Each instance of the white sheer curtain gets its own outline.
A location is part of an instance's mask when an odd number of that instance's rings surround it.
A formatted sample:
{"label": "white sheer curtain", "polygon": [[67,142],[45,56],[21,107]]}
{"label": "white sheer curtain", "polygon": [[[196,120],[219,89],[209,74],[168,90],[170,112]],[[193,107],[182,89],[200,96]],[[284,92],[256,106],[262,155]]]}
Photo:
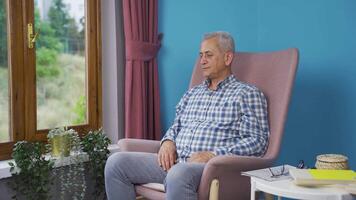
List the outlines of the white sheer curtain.
{"label": "white sheer curtain", "polygon": [[122,0],[103,0],[101,6],[102,14],[101,18],[102,34],[102,84],[103,90],[102,94],[103,118],[103,129],[114,144],[120,139],[124,137],[124,91],[125,57],[123,23]]}

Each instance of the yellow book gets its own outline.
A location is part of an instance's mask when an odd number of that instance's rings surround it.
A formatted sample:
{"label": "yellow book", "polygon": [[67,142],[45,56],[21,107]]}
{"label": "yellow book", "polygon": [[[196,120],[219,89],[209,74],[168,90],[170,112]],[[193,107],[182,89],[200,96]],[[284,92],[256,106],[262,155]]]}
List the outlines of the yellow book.
{"label": "yellow book", "polygon": [[334,170],[312,169],[291,169],[290,172],[291,175],[294,179],[294,183],[298,185],[315,185],[336,184],[355,184],[356,182],[356,173],[352,170]]}

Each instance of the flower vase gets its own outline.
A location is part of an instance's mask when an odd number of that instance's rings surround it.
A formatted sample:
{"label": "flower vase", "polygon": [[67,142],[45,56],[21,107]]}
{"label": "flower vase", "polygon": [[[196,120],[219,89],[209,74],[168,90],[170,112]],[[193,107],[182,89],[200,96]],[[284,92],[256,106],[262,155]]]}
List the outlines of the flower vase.
{"label": "flower vase", "polygon": [[70,139],[69,135],[63,134],[61,135],[57,135],[53,136],[52,141],[51,139],[52,151],[52,156],[56,157],[60,157],[61,156],[66,157],[70,155]]}

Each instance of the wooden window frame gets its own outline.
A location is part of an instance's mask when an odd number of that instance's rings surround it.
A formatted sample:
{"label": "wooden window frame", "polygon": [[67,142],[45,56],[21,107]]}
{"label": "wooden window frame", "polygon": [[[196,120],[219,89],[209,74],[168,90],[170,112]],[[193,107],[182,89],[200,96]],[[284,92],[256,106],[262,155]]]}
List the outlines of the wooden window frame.
{"label": "wooden window frame", "polygon": [[[24,0],[16,1],[6,0],[7,8],[8,46],[8,55],[10,98],[10,138],[11,142],[0,143],[0,160],[11,158],[12,149],[16,141],[24,140],[33,141],[47,141],[46,136],[49,130],[37,130],[37,115],[36,92],[36,71],[35,48],[31,49],[27,48],[27,32],[26,27],[28,22],[34,24],[34,1]],[[87,103],[87,124],[82,125],[68,126],[74,129],[82,136],[91,130],[95,130],[102,126],[102,105],[101,50],[101,0],[84,0],[86,5],[85,8],[86,29],[85,46],[86,79]]]}

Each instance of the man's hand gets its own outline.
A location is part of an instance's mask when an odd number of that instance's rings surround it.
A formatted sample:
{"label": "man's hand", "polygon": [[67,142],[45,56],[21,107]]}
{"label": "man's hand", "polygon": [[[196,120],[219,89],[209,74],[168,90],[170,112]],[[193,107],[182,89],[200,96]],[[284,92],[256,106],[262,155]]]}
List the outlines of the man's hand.
{"label": "man's hand", "polygon": [[211,159],[216,156],[213,152],[205,151],[201,152],[196,152],[191,155],[189,159],[188,157],[188,162],[206,163]]}
{"label": "man's hand", "polygon": [[175,163],[177,156],[175,143],[173,141],[169,140],[165,140],[162,144],[159,150],[158,155],[158,162],[161,167],[166,171],[168,171]]}

